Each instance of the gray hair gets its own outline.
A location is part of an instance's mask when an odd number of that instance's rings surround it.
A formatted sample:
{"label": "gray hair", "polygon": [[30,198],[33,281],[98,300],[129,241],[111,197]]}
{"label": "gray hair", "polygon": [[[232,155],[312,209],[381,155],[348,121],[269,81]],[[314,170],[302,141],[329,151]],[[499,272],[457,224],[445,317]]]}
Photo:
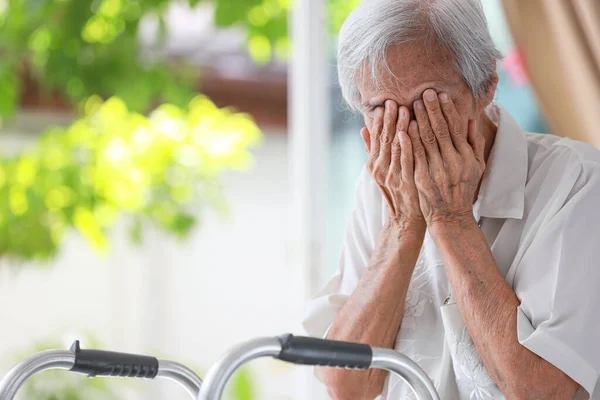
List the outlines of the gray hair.
{"label": "gray hair", "polygon": [[475,97],[484,92],[489,81],[495,70],[495,62],[502,57],[492,41],[483,9],[479,0],[363,0],[344,22],[339,35],[338,54],[338,73],[342,94],[350,107],[356,111],[361,109],[360,95],[356,82],[357,76],[365,68],[371,68],[370,73],[374,83],[378,83],[378,66],[382,66],[389,71],[386,58],[386,51],[390,46],[417,40],[432,38],[440,45],[446,48],[454,55],[456,68]]}

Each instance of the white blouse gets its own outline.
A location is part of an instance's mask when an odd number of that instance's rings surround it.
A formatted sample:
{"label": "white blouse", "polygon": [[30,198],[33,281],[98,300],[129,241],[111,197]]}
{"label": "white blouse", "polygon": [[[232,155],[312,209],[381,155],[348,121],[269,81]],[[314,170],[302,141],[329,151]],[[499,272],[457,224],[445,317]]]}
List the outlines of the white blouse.
{"label": "white blouse", "polygon": [[[524,346],[560,369],[582,386],[576,398],[600,400],[600,389],[596,388],[600,371],[600,213],[600,152],[587,144],[555,136],[524,132],[506,111],[498,105],[491,105],[487,113],[499,128],[487,165],[478,199],[474,206],[474,213],[489,244],[498,267],[521,302],[517,312],[518,340]],[[504,398],[483,364],[451,295],[442,259],[434,242],[427,232],[409,287],[402,324],[396,342],[396,350],[412,358],[428,373],[443,399],[480,400]],[[379,189],[365,169],[358,181],[355,210],[347,231],[339,271],[308,306],[304,327],[311,336],[324,337],[339,310],[354,290],[366,269],[388,211]],[[391,400],[415,398],[401,379],[391,376],[386,381],[382,397]]]}

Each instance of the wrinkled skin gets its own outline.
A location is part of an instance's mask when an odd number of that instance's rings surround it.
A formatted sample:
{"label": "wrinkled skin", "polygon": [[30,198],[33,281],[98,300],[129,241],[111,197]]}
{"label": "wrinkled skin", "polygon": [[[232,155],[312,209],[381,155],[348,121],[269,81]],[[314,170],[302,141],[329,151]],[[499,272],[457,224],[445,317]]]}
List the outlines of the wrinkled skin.
{"label": "wrinkled skin", "polygon": [[[365,123],[366,127],[361,132],[368,154],[367,166],[381,190],[388,204],[391,216],[399,222],[451,218],[458,214],[469,213],[485,166],[485,159],[491,148],[495,134],[495,127],[483,112],[492,99],[497,81],[495,73],[490,79],[487,92],[475,99],[469,88],[454,68],[451,55],[447,51],[427,52],[427,47],[418,42],[404,44],[390,48],[387,55],[388,69],[380,66],[379,83],[375,84],[366,72],[358,80]],[[429,88],[434,101],[423,101],[423,95]],[[400,131],[407,133],[410,139],[402,143]],[[442,103],[437,96],[443,93],[447,101]],[[470,136],[467,129],[471,124]]]}
{"label": "wrinkled skin", "polygon": [[[367,166],[388,204],[390,217],[382,230],[379,242],[366,274],[333,325],[336,340],[346,339],[392,347],[394,335],[401,323],[401,310],[408,280],[420,248],[426,224],[444,262],[444,267],[458,308],[486,367],[505,396],[512,399],[572,399],[579,388],[578,384],[563,372],[521,345],[517,338],[516,311],[521,301],[499,272],[486,239],[474,219],[472,209],[497,130],[484,111],[493,98],[498,75],[491,76],[483,92],[476,99],[453,67],[452,58],[443,49],[415,41],[390,48],[387,57],[389,70],[380,66],[380,83],[375,85],[366,73],[358,79],[366,127],[360,131],[368,154]],[[335,399],[369,399],[382,392],[384,374],[337,373],[328,388]],[[402,259],[401,255],[409,255],[410,260]],[[381,313],[381,319],[372,318]]]}

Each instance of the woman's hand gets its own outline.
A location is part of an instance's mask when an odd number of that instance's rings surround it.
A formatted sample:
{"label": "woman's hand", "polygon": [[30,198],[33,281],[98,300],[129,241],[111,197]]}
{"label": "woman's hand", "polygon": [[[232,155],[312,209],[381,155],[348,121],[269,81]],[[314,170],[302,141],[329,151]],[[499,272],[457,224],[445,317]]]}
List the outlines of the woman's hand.
{"label": "woman's hand", "polygon": [[405,107],[399,107],[394,101],[388,100],[383,107],[379,107],[376,111],[370,127],[361,129],[361,135],[365,143],[368,156],[367,168],[380,188],[389,207],[391,220],[399,224],[402,228],[414,225],[424,229],[425,223],[419,204],[419,198],[414,179],[414,162],[411,142],[407,134],[409,122],[409,110]]}
{"label": "woman's hand", "polygon": [[413,152],[415,160],[415,182],[418,189],[420,206],[425,219],[430,228],[438,222],[443,223],[473,218],[472,208],[481,178],[485,169],[484,150],[484,140],[477,130],[475,120],[469,120],[467,125],[456,110],[452,101],[446,93],[437,94],[434,90],[430,89],[424,92],[423,100],[414,101],[414,110],[417,121],[410,121],[409,134],[413,143]]}

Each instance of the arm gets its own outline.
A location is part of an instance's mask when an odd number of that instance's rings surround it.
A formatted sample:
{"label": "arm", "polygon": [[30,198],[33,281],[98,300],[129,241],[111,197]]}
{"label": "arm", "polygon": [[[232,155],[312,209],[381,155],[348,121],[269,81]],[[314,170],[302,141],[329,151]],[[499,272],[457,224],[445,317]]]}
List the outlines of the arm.
{"label": "arm", "polygon": [[[426,227],[418,205],[418,196],[414,185],[412,152],[409,147],[400,151],[399,137],[396,132],[407,129],[409,112],[403,107],[399,111],[395,102],[387,101],[385,111],[381,108],[377,109],[370,135],[366,128],[361,132],[369,155],[368,168],[384,195],[390,211],[388,220],[381,231],[376,248],[370,258],[368,267],[352,294],[338,313],[328,333],[328,339],[366,343],[372,346],[393,348],[403,315],[405,297],[422,244]],[[323,368],[317,371],[326,385],[330,396],[336,400],[371,400],[381,393],[386,375],[386,371],[352,371]]]}
{"label": "arm", "polygon": [[[381,232],[377,247],[372,256],[367,271],[346,303],[339,312],[328,333],[328,339],[365,343],[377,347],[393,348],[403,315],[405,297],[424,236],[425,226],[403,226],[390,219]],[[381,393],[387,372],[382,370],[355,371],[323,368],[320,373],[333,399],[373,399]]]}
{"label": "arm", "polygon": [[579,385],[557,368],[520,344],[517,333],[517,308],[520,302],[499,272],[487,243],[473,216],[472,206],[480,179],[485,169],[483,137],[477,132],[474,121],[469,121],[468,130],[461,125],[461,119],[449,98],[442,95],[429,97],[425,93],[425,102],[420,100],[414,105],[418,123],[411,122],[409,129],[411,140],[422,140],[425,151],[420,154],[415,153],[415,178],[419,192],[421,207],[433,238],[440,250],[457,305],[485,365],[500,389],[508,398],[521,399],[573,399]]}
{"label": "arm", "polygon": [[506,282],[499,272],[487,243],[475,221],[473,217],[449,222],[438,221],[431,226],[432,237],[440,249],[457,305],[463,316],[468,330],[486,366],[499,388],[509,399],[572,399],[579,386],[563,372],[519,343],[517,335],[517,308],[520,304],[516,295]]}

